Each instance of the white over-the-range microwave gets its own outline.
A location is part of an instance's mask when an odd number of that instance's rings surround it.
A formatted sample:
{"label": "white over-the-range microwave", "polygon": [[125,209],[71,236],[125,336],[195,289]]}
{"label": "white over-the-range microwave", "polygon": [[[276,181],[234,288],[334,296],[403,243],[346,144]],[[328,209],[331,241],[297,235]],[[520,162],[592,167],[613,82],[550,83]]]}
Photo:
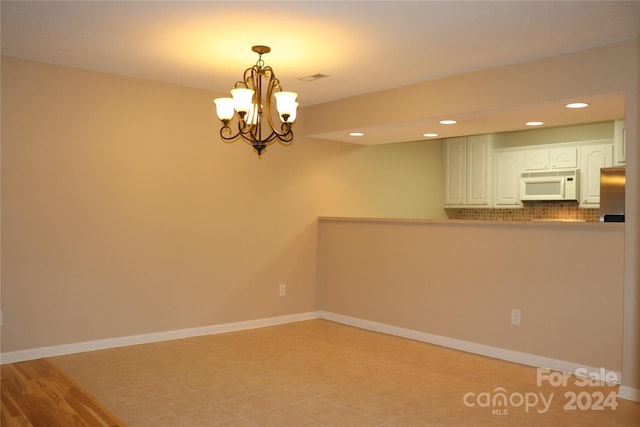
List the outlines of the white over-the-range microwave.
{"label": "white over-the-range microwave", "polygon": [[558,170],[527,172],[521,174],[520,187],[520,197],[522,201],[534,201],[577,200],[579,195],[579,169],[564,169]]}

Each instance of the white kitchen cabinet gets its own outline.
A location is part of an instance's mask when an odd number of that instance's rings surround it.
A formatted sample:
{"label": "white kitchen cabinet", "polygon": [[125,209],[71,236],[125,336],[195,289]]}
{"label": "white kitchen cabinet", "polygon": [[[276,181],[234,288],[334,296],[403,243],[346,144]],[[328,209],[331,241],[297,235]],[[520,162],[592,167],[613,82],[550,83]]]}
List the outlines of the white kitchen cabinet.
{"label": "white kitchen cabinet", "polygon": [[487,206],[491,205],[492,185],[492,155],[493,139],[492,135],[478,135],[474,136],[447,139],[444,143],[444,169],[445,173],[444,182],[444,201],[445,207],[474,206]]}
{"label": "white kitchen cabinet", "polygon": [[453,138],[445,140],[444,145],[444,169],[445,175],[444,182],[445,186],[444,190],[445,196],[444,204],[450,206],[466,204],[466,149],[467,141],[465,136],[458,138]]}
{"label": "white kitchen cabinet", "polygon": [[562,147],[560,148],[553,148],[549,150],[550,160],[550,168],[553,169],[578,168],[578,157],[579,147]]}
{"label": "white kitchen cabinet", "polygon": [[614,166],[624,166],[626,161],[626,131],[625,120],[616,120],[614,123]]}
{"label": "white kitchen cabinet", "polygon": [[557,147],[555,148],[543,148],[525,151],[524,169],[528,171],[554,169],[559,169],[578,168],[578,147]]}
{"label": "white kitchen cabinet", "polygon": [[519,196],[520,178],[522,170],[523,154],[521,151],[509,151],[496,153],[494,157],[495,171],[495,193],[494,203],[496,207],[503,207],[520,208],[523,206]]}
{"label": "white kitchen cabinet", "polygon": [[593,145],[583,146],[581,150],[581,162],[579,187],[580,195],[580,208],[598,208],[600,201],[600,169],[606,167],[611,167],[613,163],[613,155],[614,149],[613,144],[601,144]]}
{"label": "white kitchen cabinet", "polygon": [[492,140],[490,135],[476,135],[467,138],[467,205],[489,205],[491,201],[491,185],[492,179],[491,175],[492,167]]}
{"label": "white kitchen cabinet", "polygon": [[525,158],[525,170],[541,170],[549,168],[549,149],[538,149],[534,150],[528,150],[524,152]]}

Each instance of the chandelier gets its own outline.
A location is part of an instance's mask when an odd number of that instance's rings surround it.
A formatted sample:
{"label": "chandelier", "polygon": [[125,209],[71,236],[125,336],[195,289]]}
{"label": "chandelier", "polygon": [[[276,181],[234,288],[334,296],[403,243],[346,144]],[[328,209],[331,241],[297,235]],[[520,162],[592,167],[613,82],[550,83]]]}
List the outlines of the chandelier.
{"label": "chandelier", "polygon": [[[214,99],[218,117],[223,123],[220,133],[221,138],[227,142],[233,142],[239,137],[251,145],[257,152],[259,156],[266,147],[277,141],[284,145],[289,145],[293,139],[292,127],[295,120],[298,105],[295,92],[284,92],[270,65],[265,67],[262,55],[271,51],[269,46],[253,46],[251,50],[258,54],[259,58],[255,65],[244,71],[243,80],[236,82],[234,87],[231,91],[232,98],[220,98]],[[237,133],[233,132],[230,125],[237,112]],[[275,99],[277,112],[273,110],[272,98]],[[275,112],[278,118],[274,120]]]}

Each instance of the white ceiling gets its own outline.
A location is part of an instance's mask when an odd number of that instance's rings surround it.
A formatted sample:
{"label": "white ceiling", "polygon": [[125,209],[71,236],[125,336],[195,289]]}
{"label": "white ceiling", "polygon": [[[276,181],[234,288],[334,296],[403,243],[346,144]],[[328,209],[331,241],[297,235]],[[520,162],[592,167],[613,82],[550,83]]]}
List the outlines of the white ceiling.
{"label": "white ceiling", "polygon": [[[243,70],[256,62],[258,56],[249,49],[256,44],[270,45],[273,50],[262,58],[274,68],[285,89],[298,92],[301,107],[458,74],[576,51],[638,37],[640,30],[640,1],[493,1],[258,1],[45,1],[3,1],[1,5],[1,48],[4,55],[188,86],[224,93],[240,78]],[[521,112],[485,112],[479,122],[499,130],[511,130],[524,116],[508,119],[518,113],[527,114],[525,107]],[[591,113],[590,121],[607,120],[620,113],[621,104],[608,98],[609,107]],[[413,126],[421,135],[423,122],[380,126],[377,132],[393,134],[399,129]],[[306,83],[299,79],[317,73],[327,74],[328,78]],[[342,140],[338,134],[325,137]],[[549,106],[537,105],[535,111]]]}

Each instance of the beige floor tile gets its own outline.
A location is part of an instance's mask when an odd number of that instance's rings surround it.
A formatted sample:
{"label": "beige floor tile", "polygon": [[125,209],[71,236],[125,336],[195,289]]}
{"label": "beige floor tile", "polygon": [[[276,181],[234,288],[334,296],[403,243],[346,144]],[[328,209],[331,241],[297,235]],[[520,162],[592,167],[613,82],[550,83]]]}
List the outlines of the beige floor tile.
{"label": "beige floor tile", "polygon": [[216,403],[241,397],[255,394],[256,390],[250,386],[252,384],[245,384],[251,380],[246,380],[242,381],[231,381],[226,383],[218,384],[198,389],[198,392],[203,396],[212,402]]}
{"label": "beige floor tile", "polygon": [[411,406],[388,399],[375,397],[369,400],[362,400],[344,406],[348,408],[367,415],[383,422],[390,422],[398,419],[412,412],[415,408]]}
{"label": "beige floor tile", "polygon": [[161,380],[155,379],[154,381],[136,386],[130,389],[131,391],[140,395],[145,399],[155,399],[166,396],[186,392],[191,390],[187,386],[174,380]]}
{"label": "beige floor tile", "polygon": [[295,380],[292,379],[285,375],[284,376],[277,373],[267,374],[233,381],[245,386],[256,394],[275,388],[295,383]]}
{"label": "beige floor tile", "polygon": [[174,415],[190,426],[194,426],[207,427],[238,422],[242,419],[230,411],[216,404],[209,404],[207,405],[177,413]]}
{"label": "beige floor tile", "polygon": [[197,391],[188,391],[170,395],[151,400],[169,412],[175,413],[204,406],[212,403],[211,401]]}
{"label": "beige floor tile", "polygon": [[338,403],[336,403],[328,399],[324,395],[295,402],[291,405],[301,411],[306,416],[308,420],[318,420],[327,416],[333,412],[343,410],[344,406]]}
{"label": "beige floor tile", "polygon": [[261,427],[295,427],[303,425],[310,421],[308,415],[293,406],[284,406],[268,410],[248,417],[247,420]]}
{"label": "beige floor tile", "polygon": [[316,381],[305,382],[285,385],[270,389],[258,394],[261,397],[272,403],[275,406],[282,406],[319,396],[329,392],[331,390],[332,386],[325,381],[315,380]]}
{"label": "beige floor tile", "polygon": [[124,388],[113,390],[109,389],[98,391],[93,391],[93,395],[103,403],[107,407],[119,406],[148,400],[148,397],[141,393],[134,387],[132,388]]}
{"label": "beige floor tile", "polygon": [[185,421],[174,415],[170,414],[171,415],[166,415],[149,419],[145,419],[128,425],[128,427],[193,427],[186,423]]}
{"label": "beige floor tile", "polygon": [[487,418],[487,424],[484,424],[484,419],[481,420],[477,419],[477,414],[471,414],[464,412],[456,412],[449,409],[441,408],[432,408],[428,409],[423,409],[412,412],[393,421],[387,425],[397,427],[412,427],[435,426],[456,426],[460,427],[469,426],[491,426],[494,420]]}
{"label": "beige floor tile", "polygon": [[318,425],[336,427],[371,427],[383,425],[383,422],[367,414],[345,408],[341,408],[327,412],[328,415],[317,420]]}
{"label": "beige floor tile", "polygon": [[215,372],[205,372],[201,373],[193,372],[188,374],[175,376],[172,377],[172,381],[191,389],[198,389],[208,387],[219,384],[223,384],[233,380],[233,378],[214,371]]}
{"label": "beige floor tile", "polygon": [[228,410],[241,417],[246,417],[272,409],[276,406],[274,403],[258,395],[250,395],[220,402],[218,404]]}
{"label": "beige floor tile", "polygon": [[380,397],[363,389],[344,386],[323,395],[323,398],[336,404],[346,407],[350,407],[359,404],[360,402],[373,400]]}
{"label": "beige floor tile", "polygon": [[133,424],[141,422],[151,418],[154,418],[165,415],[169,415],[169,412],[163,407],[152,401],[144,401],[118,406],[108,407],[115,415],[127,424]]}

